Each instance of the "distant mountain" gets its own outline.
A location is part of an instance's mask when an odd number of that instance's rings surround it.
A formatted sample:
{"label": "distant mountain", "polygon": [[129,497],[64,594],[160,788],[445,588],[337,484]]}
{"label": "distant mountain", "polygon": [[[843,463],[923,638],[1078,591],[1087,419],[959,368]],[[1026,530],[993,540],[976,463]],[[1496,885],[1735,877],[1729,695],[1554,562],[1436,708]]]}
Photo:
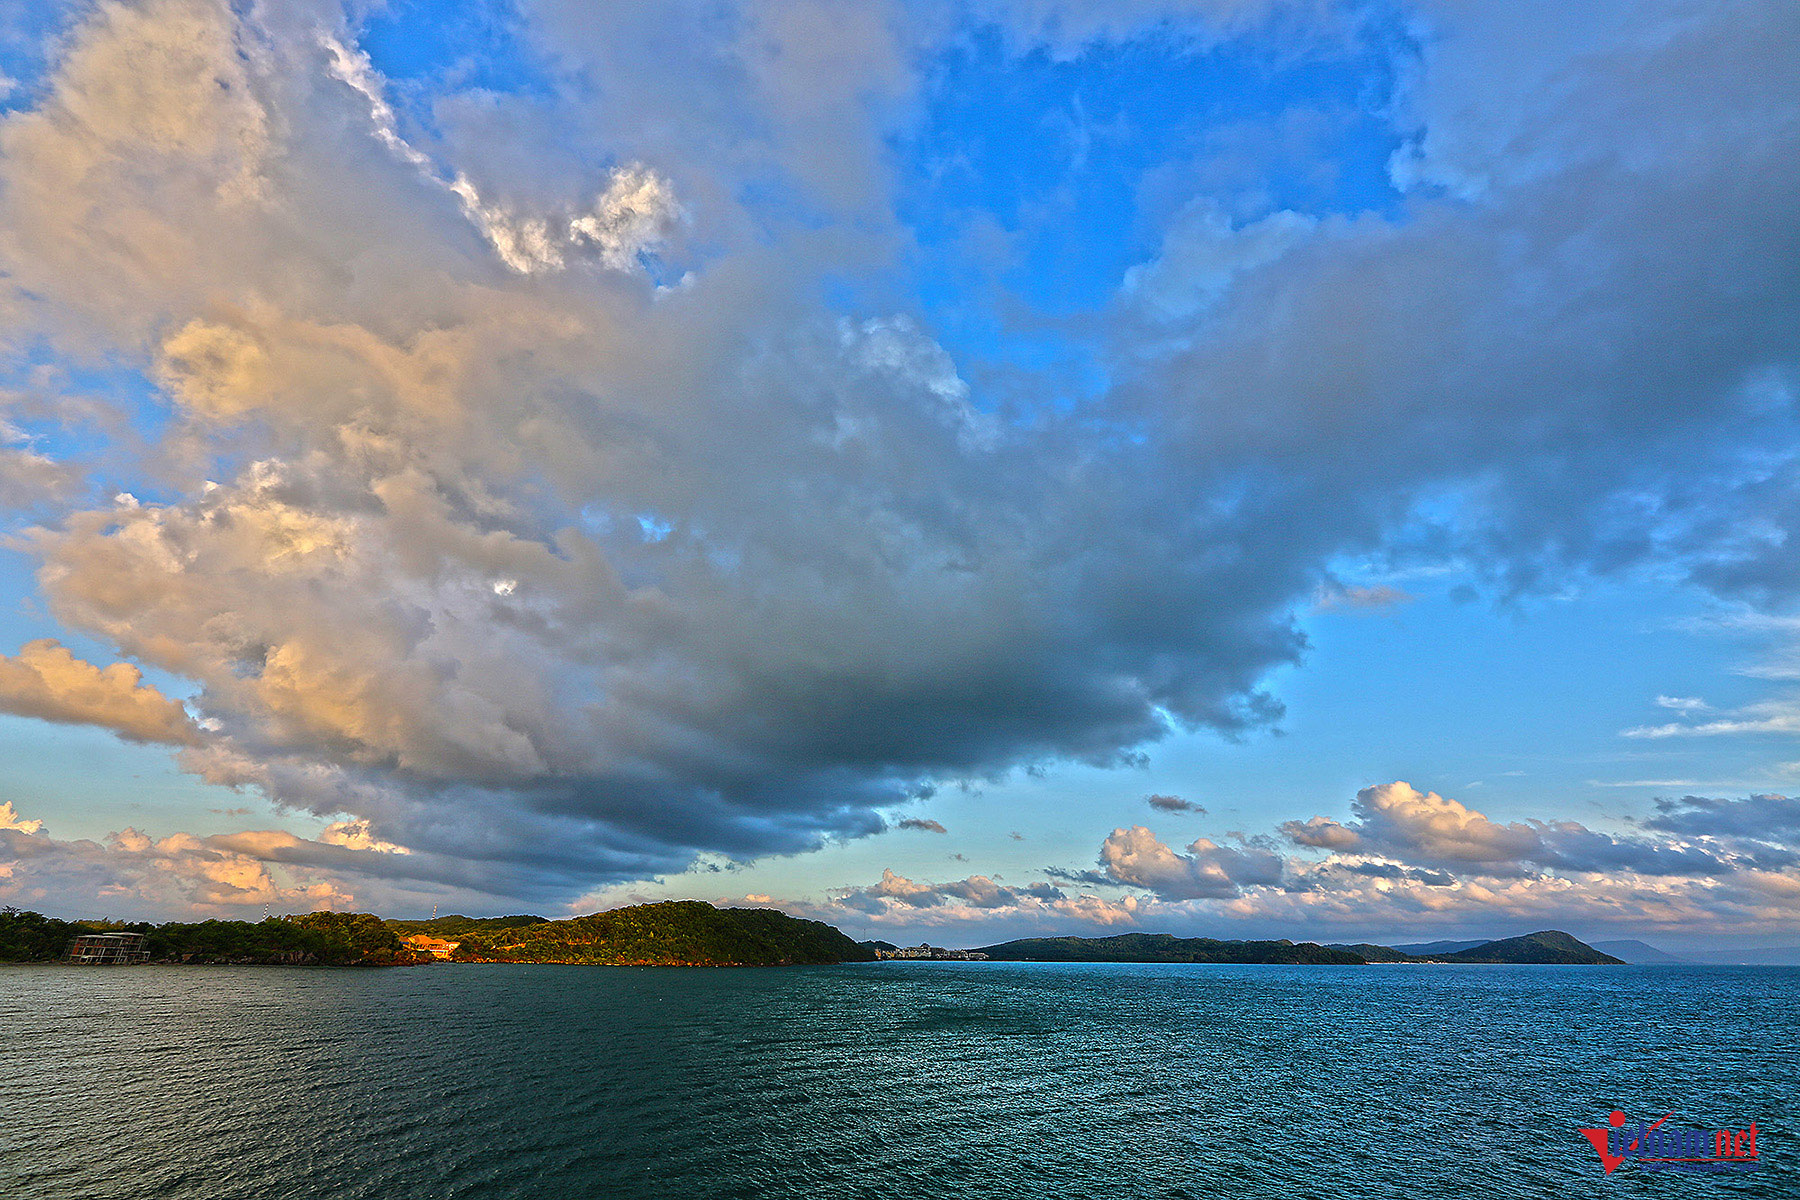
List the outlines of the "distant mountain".
{"label": "distant mountain", "polygon": [[1076,937],[1027,938],[979,949],[994,961],[1082,962],[1215,963],[1311,964],[1316,965],[1362,965],[1366,960],[1359,955],[1314,944],[1285,941],[1222,941],[1205,938],[1178,938],[1169,934],[1134,933],[1100,938]]}
{"label": "distant mountain", "polygon": [[1420,957],[1455,953],[1472,949],[1489,944],[1489,940],[1479,939],[1467,941],[1438,941],[1426,943],[1404,944],[1394,945],[1391,949],[1411,956]]}
{"label": "distant mountain", "polygon": [[[1513,938],[1482,942],[1445,941],[1394,946],[1390,947],[1367,943],[1353,944],[1333,944],[1329,949],[1355,954],[1372,963],[1459,963],[1622,964],[1622,959],[1581,942],[1570,935],[1559,931],[1541,931]],[[1657,953],[1646,946],[1644,950]]]}
{"label": "distant mountain", "polygon": [[472,918],[460,915],[448,915],[426,920],[387,919],[383,923],[401,936],[426,935],[453,940],[475,933],[488,932],[546,923],[549,919],[541,916],[521,914],[494,918]]}
{"label": "distant mountain", "polygon": [[622,908],[578,918],[469,932],[452,954],[456,961],[652,965],[731,966],[819,964],[874,960],[875,954],[828,924],[796,918],[772,909],[720,909],[700,901],[669,901]]}
{"label": "distant mountain", "polygon": [[1490,942],[1459,952],[1430,956],[1436,961],[1455,963],[1560,964],[1585,965],[1624,965],[1623,960],[1603,953],[1562,931],[1540,931],[1531,934]]}
{"label": "distant mountain", "polygon": [[1326,948],[1352,953],[1371,963],[1415,962],[1426,961],[1413,955],[1404,953],[1398,948],[1366,943],[1357,944],[1331,944]]}
{"label": "distant mountain", "polygon": [[895,951],[899,948],[896,944],[882,940],[865,940],[857,944],[871,950]]}
{"label": "distant mountain", "polygon": [[1689,963],[1695,960],[1673,956],[1636,939],[1626,939],[1592,943],[1594,949],[1622,960],[1627,964],[1640,965],[1676,965]]}

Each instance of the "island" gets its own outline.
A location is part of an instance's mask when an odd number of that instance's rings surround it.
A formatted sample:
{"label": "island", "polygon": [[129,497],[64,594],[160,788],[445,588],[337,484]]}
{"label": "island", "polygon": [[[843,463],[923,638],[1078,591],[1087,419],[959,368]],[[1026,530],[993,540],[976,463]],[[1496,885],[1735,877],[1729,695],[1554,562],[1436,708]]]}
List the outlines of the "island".
{"label": "island", "polygon": [[[0,962],[150,963],[321,966],[397,966],[442,961],[658,966],[781,966],[873,961],[875,954],[831,926],[767,909],[721,909],[700,901],[672,901],[627,907],[563,921],[527,915],[496,918],[443,917],[430,921],[386,921],[372,914],[323,912],[271,918],[258,922],[212,920],[196,923],[68,922],[13,908],[0,909]],[[95,949],[108,944],[127,948],[122,952]]]}
{"label": "island", "polygon": [[1304,965],[1364,965],[1375,963],[1607,965],[1624,965],[1622,960],[1603,953],[1562,931],[1541,931],[1512,938],[1467,944],[1455,951],[1419,954],[1370,943],[1335,945],[1286,941],[1223,941],[1205,938],[1179,938],[1169,934],[1133,933],[1100,938],[1060,937],[1023,939],[981,949],[989,959],[1004,961],[1174,963],[1254,963]]}
{"label": "island", "polygon": [[1302,964],[1307,965],[1365,965],[1366,959],[1354,953],[1325,947],[1310,942],[1217,940],[1208,938],[1180,938],[1170,934],[1133,933],[1097,938],[1071,936],[1021,939],[980,949],[989,960],[1000,961],[1073,962]]}
{"label": "island", "polygon": [[497,926],[478,923],[462,934],[448,957],[459,962],[554,963],[647,966],[757,966],[820,965],[873,960],[875,954],[829,924],[790,916],[774,909],[718,908],[701,901],[687,900],[637,905],[567,920]]}
{"label": "island", "polygon": [[857,942],[831,925],[764,908],[720,908],[699,900],[646,903],[559,921],[529,914],[489,918],[455,915],[423,920],[386,920],[369,913],[316,912],[251,922],[218,920],[158,924],[109,921],[64,921],[13,908],[0,909],[0,962],[145,963],[318,966],[398,966],[438,962],[727,967],[824,965],[878,961],[1201,963],[1363,966],[1373,963],[1623,965],[1622,961],[1557,930],[1483,942],[1435,943],[1397,948],[1367,943],[1335,945],[1279,940],[1223,940],[1158,933],[1025,938],[976,949],[902,948],[883,941]]}

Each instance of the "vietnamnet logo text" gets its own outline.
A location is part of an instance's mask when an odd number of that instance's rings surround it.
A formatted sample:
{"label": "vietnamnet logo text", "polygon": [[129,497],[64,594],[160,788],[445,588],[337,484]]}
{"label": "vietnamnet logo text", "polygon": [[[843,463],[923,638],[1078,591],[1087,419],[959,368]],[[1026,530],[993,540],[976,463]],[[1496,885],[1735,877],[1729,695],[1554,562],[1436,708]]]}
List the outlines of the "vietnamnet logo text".
{"label": "vietnamnet logo text", "polygon": [[1624,1112],[1615,1109],[1608,1117],[1608,1127],[1580,1129],[1597,1153],[1607,1175],[1628,1160],[1643,1170],[1707,1173],[1748,1171],[1758,1169],[1757,1125],[1752,1121],[1746,1129],[1736,1131],[1676,1128],[1666,1124],[1674,1117],[1672,1113],[1653,1123],[1629,1125]]}

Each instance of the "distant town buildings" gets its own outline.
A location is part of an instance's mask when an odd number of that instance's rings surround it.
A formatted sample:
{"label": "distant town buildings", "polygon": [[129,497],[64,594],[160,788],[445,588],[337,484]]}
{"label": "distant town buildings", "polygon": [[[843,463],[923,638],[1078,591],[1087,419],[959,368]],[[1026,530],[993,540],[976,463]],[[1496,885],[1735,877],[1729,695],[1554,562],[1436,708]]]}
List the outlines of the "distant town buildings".
{"label": "distant town buildings", "polygon": [[451,941],[421,934],[408,936],[402,940],[407,947],[417,952],[429,954],[438,959],[448,960],[459,945],[460,941]]}
{"label": "distant town buildings", "polygon": [[979,961],[986,961],[988,956],[977,951],[953,950],[922,944],[916,947],[888,950],[877,948],[875,952],[877,959],[898,960]]}
{"label": "distant town buildings", "polygon": [[81,935],[72,940],[67,951],[67,962],[95,965],[118,965],[144,963],[150,958],[146,934],[131,932],[108,932]]}

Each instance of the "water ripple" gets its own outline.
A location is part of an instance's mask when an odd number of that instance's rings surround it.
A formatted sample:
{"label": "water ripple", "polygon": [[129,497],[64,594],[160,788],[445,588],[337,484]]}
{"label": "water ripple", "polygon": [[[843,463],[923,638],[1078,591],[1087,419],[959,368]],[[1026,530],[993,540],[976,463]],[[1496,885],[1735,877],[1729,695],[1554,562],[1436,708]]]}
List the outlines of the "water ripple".
{"label": "water ripple", "polygon": [[[1800,1091],[1800,972],[1775,968],[1356,968],[886,963],[837,968],[707,971],[457,965],[383,971],[228,968],[0,968],[0,1196],[22,1200],[511,1198],[1064,1197],[1547,1196],[1609,1189],[1632,1196],[1677,1184],[1683,1196],[1799,1195],[1794,1105]],[[1577,1130],[1615,1107],[1697,1124],[1757,1121],[1768,1164],[1758,1175],[1661,1179],[1625,1168],[1608,1180]]]}

